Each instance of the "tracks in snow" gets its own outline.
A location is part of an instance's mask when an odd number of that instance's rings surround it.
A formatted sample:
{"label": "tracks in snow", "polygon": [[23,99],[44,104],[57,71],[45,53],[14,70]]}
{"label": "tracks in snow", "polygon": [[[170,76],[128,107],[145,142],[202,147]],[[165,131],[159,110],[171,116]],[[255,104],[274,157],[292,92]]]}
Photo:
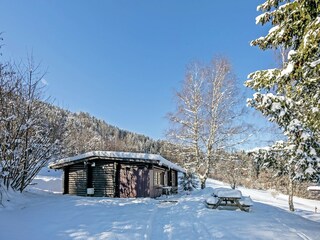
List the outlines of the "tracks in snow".
{"label": "tracks in snow", "polygon": [[281,224],[283,226],[289,229],[290,232],[295,234],[299,237],[304,240],[311,240],[313,239],[307,236],[307,235],[300,231],[298,231],[295,229],[282,222],[279,218],[275,218],[275,220]]}
{"label": "tracks in snow", "polygon": [[[175,239],[179,236],[180,238],[185,232],[189,232],[188,236],[185,237],[187,238],[197,239],[201,240],[214,239],[217,237],[216,233],[212,234],[207,226],[205,222],[201,221],[197,214],[198,214],[197,210],[201,210],[202,207],[194,209],[193,208],[187,209],[184,208],[185,205],[182,203],[173,204],[167,203],[155,205],[148,218],[146,222],[146,227],[144,237],[145,240],[150,240],[156,237],[160,239]],[[188,228],[189,231],[184,231],[183,228]],[[185,221],[177,221],[177,219],[182,219]],[[192,234],[190,235],[190,229],[192,229]],[[183,218],[180,218],[179,215],[183,215]],[[186,210],[188,212],[186,215]]]}
{"label": "tracks in snow", "polygon": [[146,225],[147,223],[146,230],[144,235],[144,239],[147,240],[152,240],[152,239],[151,235],[152,236],[154,221],[155,221],[155,217],[158,212],[158,208],[155,204],[154,210],[151,213],[148,219]]}

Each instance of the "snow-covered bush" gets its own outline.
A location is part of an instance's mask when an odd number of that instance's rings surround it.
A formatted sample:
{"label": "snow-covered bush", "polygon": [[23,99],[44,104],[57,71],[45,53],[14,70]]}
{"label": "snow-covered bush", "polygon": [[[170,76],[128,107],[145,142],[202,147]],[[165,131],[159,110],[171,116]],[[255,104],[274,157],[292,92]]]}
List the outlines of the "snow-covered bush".
{"label": "snow-covered bush", "polygon": [[54,155],[59,153],[60,149],[59,142],[59,137],[63,128],[61,123],[62,119],[53,111],[49,111],[50,104],[46,103],[43,97],[43,88],[42,83],[43,75],[38,72],[37,67],[31,63],[26,68],[9,63],[0,63],[0,160],[0,180],[8,190],[10,186],[15,190],[23,191],[25,188],[33,179],[40,170]]}
{"label": "snow-covered bush", "polygon": [[198,188],[199,184],[199,180],[198,179],[194,173],[189,172],[180,177],[179,182],[180,187],[185,191],[192,191],[197,188]]}

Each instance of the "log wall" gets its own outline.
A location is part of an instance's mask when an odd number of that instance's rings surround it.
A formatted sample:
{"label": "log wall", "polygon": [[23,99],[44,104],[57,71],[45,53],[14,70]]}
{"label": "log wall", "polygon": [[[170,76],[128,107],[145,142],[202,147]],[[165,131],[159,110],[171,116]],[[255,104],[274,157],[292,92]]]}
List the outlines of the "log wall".
{"label": "log wall", "polygon": [[105,161],[100,161],[102,160],[94,162],[96,166],[92,167],[92,172],[94,192],[94,196],[101,197],[105,196],[108,197],[115,197],[115,186],[116,164],[115,162]]}
{"label": "log wall", "polygon": [[69,167],[68,187],[68,193],[72,195],[85,196],[87,195],[87,188],[86,173],[86,169],[83,162],[75,164],[74,164]]}
{"label": "log wall", "polygon": [[87,188],[94,188],[94,196],[99,197],[121,197],[125,198],[130,197],[157,197],[161,195],[163,186],[168,186],[177,187],[177,173],[175,170],[171,170],[149,164],[145,164],[128,162],[119,162],[110,160],[94,159],[87,162],[81,162],[73,164],[64,168],[64,189],[63,193],[68,194],[82,196],[87,196]]}

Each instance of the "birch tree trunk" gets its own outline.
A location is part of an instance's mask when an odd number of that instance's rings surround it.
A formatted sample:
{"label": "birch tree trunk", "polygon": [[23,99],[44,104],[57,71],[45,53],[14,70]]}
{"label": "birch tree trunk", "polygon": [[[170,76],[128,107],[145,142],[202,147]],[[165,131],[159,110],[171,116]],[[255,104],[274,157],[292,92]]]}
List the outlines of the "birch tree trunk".
{"label": "birch tree trunk", "polygon": [[289,197],[288,198],[289,210],[291,211],[295,211],[293,202],[294,190],[294,184],[293,180],[289,179],[288,192]]}

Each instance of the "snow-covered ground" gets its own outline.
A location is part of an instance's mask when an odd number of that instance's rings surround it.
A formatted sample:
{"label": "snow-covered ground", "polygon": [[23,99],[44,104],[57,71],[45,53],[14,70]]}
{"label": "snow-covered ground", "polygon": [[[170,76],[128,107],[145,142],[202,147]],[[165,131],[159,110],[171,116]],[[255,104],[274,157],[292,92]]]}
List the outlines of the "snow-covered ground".
{"label": "snow-covered ground", "polygon": [[317,201],[295,198],[296,213],[292,213],[287,210],[287,196],[270,191],[255,190],[239,188],[244,195],[250,195],[255,203],[250,213],[237,210],[229,210],[207,209],[203,202],[212,194],[213,188],[226,186],[222,183],[214,180],[208,180],[208,188],[193,192],[189,195],[184,194],[158,200],[146,198],[136,199],[121,199],[82,197],[61,195],[61,178],[55,173],[41,172],[47,176],[39,176],[35,181],[36,185],[30,186],[27,192],[22,195],[15,193],[9,193],[11,198],[10,202],[6,202],[6,209],[0,207],[0,239],[81,239],[179,239],[293,239],[320,239],[320,213],[314,213],[316,206],[320,211],[320,201]]}

